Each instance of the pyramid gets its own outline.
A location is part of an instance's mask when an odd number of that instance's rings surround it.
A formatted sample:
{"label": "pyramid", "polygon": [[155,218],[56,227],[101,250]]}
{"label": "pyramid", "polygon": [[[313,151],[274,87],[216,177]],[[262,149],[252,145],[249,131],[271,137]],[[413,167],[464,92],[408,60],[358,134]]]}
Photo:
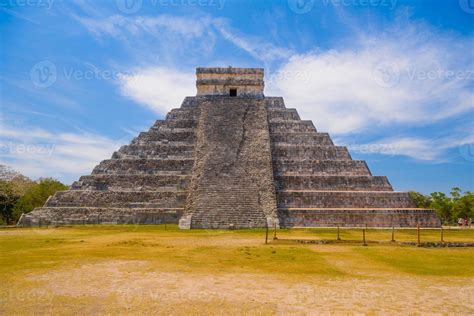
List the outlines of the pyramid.
{"label": "pyramid", "polygon": [[48,199],[44,206],[22,216],[18,224],[24,226],[74,224],[142,224],[179,223],[180,228],[212,228],[299,227],[349,226],[354,227],[409,227],[419,225],[426,227],[436,227],[441,224],[433,210],[417,208],[408,193],[394,191],[386,177],[372,175],[365,161],[353,160],[346,147],[336,146],[328,134],[318,132],[311,121],[300,119],[297,111],[286,107],[282,97],[264,97],[263,68],[230,68],[197,68],[197,96],[185,98],[180,108],[171,110],[164,120],[159,120],[146,132],[140,133],[129,145],[123,146],[108,159],[96,166],[91,175],[83,176],[66,191],[60,191]]}

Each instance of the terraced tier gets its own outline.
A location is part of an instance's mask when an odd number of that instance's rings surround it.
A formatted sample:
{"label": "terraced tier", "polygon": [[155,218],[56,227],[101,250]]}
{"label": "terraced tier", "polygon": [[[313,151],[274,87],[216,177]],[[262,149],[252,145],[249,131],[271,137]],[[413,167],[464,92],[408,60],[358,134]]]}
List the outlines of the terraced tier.
{"label": "terraced tier", "polygon": [[116,174],[97,174],[93,175],[83,176],[71,186],[71,190],[92,190],[103,191],[107,190],[114,191],[151,191],[159,189],[174,190],[187,190],[189,183],[189,175],[179,175],[135,174],[124,174],[120,175]]}
{"label": "terraced tier", "polygon": [[305,145],[302,144],[298,145],[292,145],[284,144],[278,143],[280,144],[273,144],[272,149],[272,155],[275,160],[281,159],[292,160],[351,160],[351,157],[346,147],[338,146]]}
{"label": "terraced tier", "polygon": [[139,159],[111,159],[102,161],[99,165],[94,168],[92,174],[152,174],[169,172],[174,173],[189,174],[193,166],[194,162],[193,158],[173,159],[162,158],[144,159],[137,158]]}
{"label": "terraced tier", "polygon": [[287,209],[283,208],[278,209],[280,225],[284,227],[334,227],[338,226],[345,227],[415,227],[419,225],[423,227],[438,227],[442,224],[434,211],[429,209],[409,208],[385,208],[320,208],[291,208]]}
{"label": "terraced tier", "polygon": [[33,212],[23,215],[20,220],[23,226],[71,225],[100,224],[161,224],[165,223],[176,224],[183,213],[183,208],[125,208],[103,207],[43,207],[41,208],[36,208]]}
{"label": "terraced tier", "polygon": [[289,121],[280,121],[269,124],[271,134],[277,133],[290,132],[316,132],[316,129],[313,124],[312,121],[305,121],[303,120],[299,121],[291,120]]}
{"label": "terraced tier", "polygon": [[189,159],[193,158],[194,149],[194,145],[186,145],[178,143],[169,143],[165,144],[161,143],[162,144],[149,145],[151,144],[137,145],[127,145],[123,146],[116,152],[112,155],[112,159],[152,159],[156,158],[181,159]]}
{"label": "terraced tier", "polygon": [[273,162],[274,176],[283,175],[315,175],[328,176],[332,175],[349,176],[370,176],[371,174],[365,162],[366,161],[352,160],[301,160],[279,159],[274,159]]}
{"label": "terraced tier", "polygon": [[387,178],[382,176],[332,176],[296,175],[287,176],[277,175],[275,178],[276,187],[277,191],[288,190],[292,191],[297,190],[304,190],[309,188],[320,191],[326,190],[345,191],[391,191],[393,190]]}
{"label": "terraced tier", "polygon": [[82,190],[71,190],[58,192],[45,203],[45,207],[116,207],[139,208],[150,208],[155,207],[159,208],[166,207],[184,207],[184,203],[187,195],[188,194],[184,191],[162,189],[158,191],[104,191]]}

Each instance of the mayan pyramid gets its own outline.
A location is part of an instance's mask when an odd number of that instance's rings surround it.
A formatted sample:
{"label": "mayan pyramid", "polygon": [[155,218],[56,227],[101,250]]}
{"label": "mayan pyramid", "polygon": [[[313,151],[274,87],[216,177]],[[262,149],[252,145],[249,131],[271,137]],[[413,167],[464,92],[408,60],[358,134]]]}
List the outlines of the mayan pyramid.
{"label": "mayan pyramid", "polygon": [[181,228],[246,228],[271,226],[288,227],[354,226],[384,227],[439,226],[440,221],[432,210],[417,209],[408,193],[394,191],[386,177],[372,175],[365,162],[352,159],[346,147],[335,146],[328,134],[318,132],[311,121],[301,119],[295,109],[286,108],[282,97],[264,97],[263,68],[197,68],[197,96],[185,98],[180,108],[171,110],[164,120],[159,120],[146,132],[140,133],[129,145],[123,146],[108,159],[96,166],[91,175],[83,176],[73,184],[70,190],[58,192],[47,200],[44,206],[22,216],[19,226],[75,224],[140,224],[179,223]]}

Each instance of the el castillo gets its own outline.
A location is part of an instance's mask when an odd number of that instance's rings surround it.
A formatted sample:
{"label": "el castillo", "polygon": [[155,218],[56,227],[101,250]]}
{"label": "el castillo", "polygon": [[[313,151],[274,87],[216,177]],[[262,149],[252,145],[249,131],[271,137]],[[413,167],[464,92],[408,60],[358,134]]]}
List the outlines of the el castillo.
{"label": "el castillo", "polygon": [[58,192],[48,199],[45,205],[21,217],[18,226],[102,224],[151,224],[176,223],[182,229],[233,229],[275,227],[414,227],[418,225],[425,227],[438,227],[442,224],[433,210],[417,208],[409,193],[395,191],[386,177],[372,174],[366,162],[352,159],[347,148],[335,145],[328,134],[317,130],[313,122],[300,117],[296,109],[286,107],[283,97],[269,97],[264,94],[264,70],[260,68],[196,68],[197,96],[185,97],[180,107],[170,111],[164,120],[158,120],[148,131],[140,133],[130,144],[122,147],[94,168],[92,174],[83,176],[67,190]]}

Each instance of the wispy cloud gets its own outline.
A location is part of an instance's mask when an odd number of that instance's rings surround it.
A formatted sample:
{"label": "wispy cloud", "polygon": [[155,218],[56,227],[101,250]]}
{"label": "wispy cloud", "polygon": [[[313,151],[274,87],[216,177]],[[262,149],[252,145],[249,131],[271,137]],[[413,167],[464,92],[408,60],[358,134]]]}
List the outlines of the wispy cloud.
{"label": "wispy cloud", "polygon": [[337,134],[351,133],[371,128],[380,128],[393,124],[425,124],[442,120],[472,110],[474,106],[474,72],[473,59],[465,52],[473,50],[472,38],[466,38],[449,33],[444,33],[421,23],[404,21],[374,36],[355,36],[357,41],[329,51],[315,51],[292,56],[278,71],[270,76],[268,91],[273,94],[285,96],[288,105],[299,109],[303,117],[314,120],[322,130]]}
{"label": "wispy cloud", "polygon": [[12,126],[2,121],[0,127],[0,163],[10,166],[21,173],[31,178],[48,177],[54,177],[70,183],[75,180],[81,175],[90,173],[95,165],[108,157],[123,144],[127,143],[129,139],[113,140],[103,136],[91,133],[71,133],[67,132],[59,133],[54,133],[45,129],[32,126]]}

